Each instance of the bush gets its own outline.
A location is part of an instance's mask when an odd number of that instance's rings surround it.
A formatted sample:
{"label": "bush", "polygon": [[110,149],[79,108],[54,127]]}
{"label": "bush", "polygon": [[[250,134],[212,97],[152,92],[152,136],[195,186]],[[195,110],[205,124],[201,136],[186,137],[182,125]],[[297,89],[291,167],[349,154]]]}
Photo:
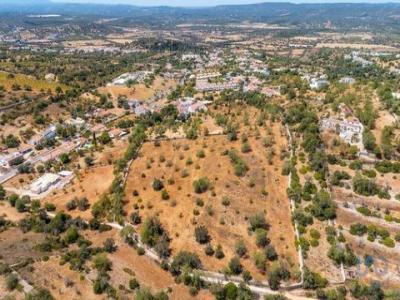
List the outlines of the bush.
{"label": "bush", "polygon": [[168,200],[170,197],[168,192],[164,189],[163,189],[161,193],[161,196],[162,200]]}
{"label": "bush", "polygon": [[155,191],[161,191],[164,187],[164,185],[162,181],[156,178],[157,179],[154,179],[152,186]]}
{"label": "bush", "polygon": [[215,251],[215,256],[217,259],[221,259],[225,257],[225,254],[224,253],[221,245],[218,245]]}
{"label": "bush", "polygon": [[264,247],[268,245],[270,241],[267,236],[267,232],[265,229],[261,228],[257,228],[255,231],[256,238],[256,242],[257,246],[262,247]]}
{"label": "bush", "polygon": [[231,272],[235,275],[239,275],[242,272],[243,268],[240,262],[240,259],[236,257],[235,257],[231,259],[229,263],[229,268]]}
{"label": "bush", "polygon": [[117,247],[113,239],[112,238],[108,238],[104,241],[103,246],[103,248],[105,252],[111,253],[116,251]]}
{"label": "bush", "polygon": [[77,208],[77,203],[76,199],[74,199],[70,200],[69,202],[67,202],[66,206],[68,211],[69,211],[73,210]]}
{"label": "bush", "polygon": [[139,213],[137,212],[132,212],[130,216],[130,220],[132,224],[137,225],[141,223],[141,218]]}
{"label": "bush", "polygon": [[389,237],[387,237],[383,239],[382,238],[381,243],[387,247],[392,248],[396,247],[395,246],[395,241]]}
{"label": "bush", "polygon": [[208,178],[207,177],[203,177],[193,182],[193,186],[195,193],[199,193],[198,194],[206,192],[209,188],[210,186],[210,182]]}
{"label": "bush", "polygon": [[90,206],[88,199],[85,197],[80,198],[77,202],[77,207],[80,211],[84,211],[88,209]]}
{"label": "bush", "polygon": [[132,291],[133,290],[140,288],[140,285],[138,281],[134,278],[132,279],[130,279],[129,282],[129,287]]}
{"label": "bush", "polygon": [[205,248],[205,254],[208,256],[213,256],[215,252],[211,244],[207,244],[207,246]]}
{"label": "bush", "polygon": [[317,239],[320,239],[320,235],[321,236],[319,231],[313,228],[310,230],[310,234],[311,238],[319,240]]}
{"label": "bush", "polygon": [[278,255],[275,249],[272,245],[268,245],[265,249],[265,254],[266,258],[270,261],[274,261],[278,259]]}
{"label": "bush", "polygon": [[254,215],[253,215],[249,218],[250,230],[253,231],[254,231],[259,228],[266,229],[268,229],[269,226],[266,221],[263,213],[258,213]]}
{"label": "bush", "polygon": [[318,273],[312,272],[307,268],[305,268],[304,273],[304,277],[303,288],[307,289],[311,289],[324,288],[327,286],[328,282],[328,280],[324,278],[320,275]]}
{"label": "bush", "polygon": [[195,237],[196,241],[200,244],[204,244],[209,242],[210,238],[208,231],[206,227],[202,225],[195,228]]}
{"label": "bush", "polygon": [[46,211],[51,212],[56,210],[56,206],[52,203],[50,203],[46,202],[44,207]]}
{"label": "bush", "polygon": [[235,253],[240,257],[244,257],[247,253],[247,248],[243,240],[241,239],[237,241],[235,245]]}
{"label": "bush", "polygon": [[0,200],[4,200],[6,195],[6,192],[3,186],[1,184],[0,187]]}
{"label": "bush", "polygon": [[67,229],[67,230],[64,237],[64,241],[68,244],[70,244],[74,243],[78,240],[79,236],[79,234],[77,228],[74,226],[72,226]]}
{"label": "bush", "polygon": [[171,264],[171,268],[170,269],[172,274],[175,275],[179,275],[184,267],[190,269],[197,269],[201,267],[201,262],[197,254],[186,251],[180,251],[174,258]]}
{"label": "bush", "polygon": [[8,275],[7,274],[6,280],[6,284],[7,290],[11,291],[14,290],[17,286],[19,282],[18,276],[12,273]]}

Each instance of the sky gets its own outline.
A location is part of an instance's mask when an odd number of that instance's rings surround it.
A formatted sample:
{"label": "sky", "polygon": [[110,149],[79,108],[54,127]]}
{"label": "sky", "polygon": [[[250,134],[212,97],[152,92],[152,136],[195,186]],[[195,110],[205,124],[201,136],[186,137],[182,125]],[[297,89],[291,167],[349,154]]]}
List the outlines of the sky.
{"label": "sky", "polygon": [[266,2],[282,2],[305,3],[335,3],[344,2],[348,3],[351,2],[358,3],[362,2],[375,3],[400,2],[400,0],[271,0],[258,1],[256,0],[51,0],[57,2],[65,2],[88,3],[117,4],[128,4],[142,6],[156,6],[160,5],[193,7],[198,6],[211,6],[225,4],[246,4]]}

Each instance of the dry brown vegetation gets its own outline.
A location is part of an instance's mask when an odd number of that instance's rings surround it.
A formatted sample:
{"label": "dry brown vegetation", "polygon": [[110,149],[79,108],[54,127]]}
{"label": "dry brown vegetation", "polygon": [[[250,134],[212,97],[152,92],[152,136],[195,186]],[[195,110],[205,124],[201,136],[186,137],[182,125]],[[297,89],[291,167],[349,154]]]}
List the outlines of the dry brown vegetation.
{"label": "dry brown vegetation", "polygon": [[[217,271],[225,267],[229,259],[234,256],[235,242],[243,238],[248,249],[249,259],[244,259],[243,264],[258,280],[264,277],[256,269],[250,257],[258,250],[255,244],[255,237],[248,232],[248,217],[257,213],[264,213],[271,227],[268,235],[276,249],[282,262],[292,269],[297,269],[297,254],[294,242],[294,233],[291,221],[289,205],[286,194],[287,178],[281,175],[282,162],[277,154],[272,165],[268,164],[262,138],[250,137],[248,142],[252,150],[248,153],[241,153],[241,141],[229,142],[225,136],[202,137],[196,141],[182,140],[161,142],[160,147],[150,143],[143,144],[140,157],[134,161],[131,167],[126,187],[127,209],[129,214],[138,209],[142,217],[157,215],[172,239],[171,246],[173,253],[183,249],[195,252],[200,256],[206,269]],[[219,260],[205,255],[203,247],[195,241],[194,230],[197,225],[205,225],[210,233],[212,246],[221,244],[226,258]],[[235,148],[250,168],[245,177],[236,176],[229,158],[222,152]],[[193,189],[192,182],[200,177],[206,177],[212,182],[212,188],[206,193],[196,194]],[[280,125],[274,123],[271,127],[277,150],[286,145],[286,139],[282,137]],[[169,200],[161,200],[161,193],[153,190],[152,183],[155,178],[162,180],[169,195]],[[197,158],[196,153],[200,150],[204,151],[205,158]],[[133,195],[137,190],[138,196]],[[261,136],[265,134],[263,129]]]}

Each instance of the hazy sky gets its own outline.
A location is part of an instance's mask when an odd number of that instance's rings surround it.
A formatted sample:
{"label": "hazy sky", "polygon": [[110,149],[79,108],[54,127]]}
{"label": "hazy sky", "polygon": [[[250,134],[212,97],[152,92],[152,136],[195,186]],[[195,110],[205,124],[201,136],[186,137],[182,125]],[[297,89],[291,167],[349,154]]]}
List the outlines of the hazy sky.
{"label": "hazy sky", "polygon": [[345,3],[354,2],[384,3],[387,2],[400,2],[400,0],[292,0],[266,0],[262,1],[258,0],[52,0],[58,2],[75,2],[92,3],[115,4],[119,3],[136,5],[143,6],[165,5],[170,6],[210,6],[224,4],[247,4],[251,3],[272,2],[282,2],[305,3],[318,3],[347,2]]}

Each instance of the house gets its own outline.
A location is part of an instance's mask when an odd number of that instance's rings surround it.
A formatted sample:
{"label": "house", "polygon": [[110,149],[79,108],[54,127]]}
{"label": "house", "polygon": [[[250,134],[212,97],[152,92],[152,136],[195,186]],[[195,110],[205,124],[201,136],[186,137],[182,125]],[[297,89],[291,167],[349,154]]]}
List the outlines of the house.
{"label": "house", "polygon": [[348,120],[340,120],[332,118],[325,118],[321,120],[320,127],[323,130],[332,130],[338,133],[341,138],[345,141],[350,144],[359,144],[362,138],[362,134],[364,127],[360,121],[356,117]]}
{"label": "house", "polygon": [[315,90],[319,90],[329,85],[329,82],[325,79],[321,77],[319,78],[311,78],[310,83],[310,88]]}
{"label": "house", "polygon": [[145,105],[143,104],[139,104],[141,105],[136,106],[134,110],[134,113],[138,116],[140,116],[151,112],[151,109]]}
{"label": "house", "polygon": [[46,130],[39,134],[31,138],[28,142],[28,144],[33,145],[37,145],[47,140],[50,140],[55,138],[57,134],[57,130],[55,125],[50,125]]}
{"label": "house", "polygon": [[86,121],[78,117],[76,118],[72,118],[66,121],[65,123],[69,125],[75,126],[79,129],[80,128],[85,128],[86,126]]}
{"label": "house", "polygon": [[134,112],[135,108],[140,105],[140,101],[137,99],[131,99],[127,101],[127,105],[129,106],[130,111]]}
{"label": "house", "polygon": [[47,173],[42,176],[33,182],[30,186],[30,191],[31,191],[36,194],[40,194],[46,192],[51,186],[56,184],[60,179],[60,175],[49,173]]}
{"label": "house", "polygon": [[339,82],[343,84],[352,85],[355,83],[355,79],[351,77],[344,77],[340,79]]}
{"label": "house", "polygon": [[278,96],[282,93],[280,93],[280,89],[279,88],[269,87],[264,87],[261,91],[261,93],[267,96],[268,97]]}
{"label": "house", "polygon": [[24,157],[23,159],[24,154],[18,151],[10,154],[9,155],[0,157],[0,166],[3,168],[7,169],[14,165],[19,164],[17,163],[23,161]]}
{"label": "house", "polygon": [[52,73],[49,73],[45,75],[45,80],[48,82],[54,82],[56,78],[56,75]]}
{"label": "house", "polygon": [[396,99],[400,99],[400,92],[392,92],[392,97]]}
{"label": "house", "polygon": [[138,72],[126,73],[125,73],[116,78],[110,83],[107,86],[114,85],[118,86],[125,85],[130,82],[141,82],[145,79],[150,75],[153,73],[149,71],[136,71]]}
{"label": "house", "polygon": [[206,111],[207,109],[205,102],[201,101],[196,101],[192,98],[185,98],[180,100],[179,100],[174,103],[176,106],[180,116],[183,118],[187,118],[191,115],[201,111]]}

